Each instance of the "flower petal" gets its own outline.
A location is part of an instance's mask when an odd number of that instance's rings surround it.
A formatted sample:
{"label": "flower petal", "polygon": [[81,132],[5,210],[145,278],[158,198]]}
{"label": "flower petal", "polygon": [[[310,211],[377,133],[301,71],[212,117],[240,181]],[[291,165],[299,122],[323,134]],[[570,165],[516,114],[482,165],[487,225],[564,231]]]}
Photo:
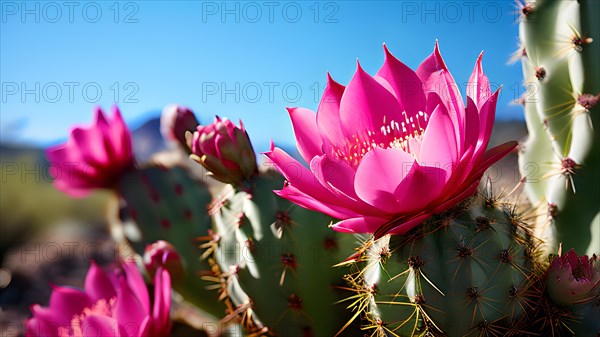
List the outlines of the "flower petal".
{"label": "flower petal", "polygon": [[[380,69],[377,74],[388,82],[392,88],[393,92],[400,103],[402,110],[406,111],[408,117],[418,117],[418,112],[425,111],[425,103],[426,101],[422,83],[420,79],[414,71],[400,61],[393,55],[389,52],[388,48],[384,44],[385,60],[383,65]],[[425,128],[425,124],[420,126]]]}
{"label": "flower petal", "polygon": [[137,264],[133,261],[125,261],[121,264],[126,276],[128,285],[138,299],[142,307],[144,313],[150,313],[150,303],[148,291],[142,276],[138,269]]}
{"label": "flower petal", "polygon": [[72,140],[68,140],[66,144],[62,144],[46,149],[46,156],[50,165],[49,171],[54,179],[54,184],[56,188],[73,197],[82,197],[88,195],[92,189],[102,186],[103,179],[96,168],[86,164],[84,160],[79,155],[79,151],[73,148]]}
{"label": "flower petal", "polygon": [[281,197],[293,202],[307,209],[323,213],[338,219],[344,219],[359,216],[357,213],[349,209],[329,204],[320,200],[318,200],[313,197],[290,185],[286,185],[282,190],[275,190],[274,193]]}
{"label": "flower petal", "polygon": [[311,169],[315,176],[321,184],[331,191],[339,201],[339,204],[366,215],[380,214],[381,210],[370,205],[361,200],[357,195],[354,189],[354,183],[356,171],[343,161],[331,159],[324,155],[313,158],[311,162]]}
{"label": "flower petal", "polygon": [[343,143],[345,136],[341,128],[340,111],[340,104],[345,87],[332,79],[329,73],[327,73],[327,83],[317,111],[316,118],[318,130],[323,143],[323,149],[326,153],[330,152],[332,147],[336,147]]}
{"label": "flower petal", "polygon": [[464,140],[461,136],[464,134],[465,124],[463,115],[464,111],[464,104],[456,83],[452,77],[444,62],[439,50],[439,46],[436,40],[434,52],[419,66],[416,72],[423,84],[425,92],[437,92],[448,110],[448,113],[455,129],[455,135],[457,135],[457,148],[459,152],[462,152]]}
{"label": "flower petal", "polygon": [[114,154],[110,140],[104,136],[109,133],[109,126],[104,117],[102,110],[98,106],[95,111],[94,124],[89,127],[76,127],[72,129],[71,136],[77,149],[81,154],[82,158],[89,164],[98,167],[107,167],[114,158]]}
{"label": "flower petal", "polygon": [[401,210],[401,206],[397,201],[394,195],[396,188],[405,178],[410,171],[415,161],[411,155],[397,148],[390,148],[386,149],[378,148],[374,148],[365,155],[357,168],[354,186],[357,194],[363,201],[384,211],[393,213]]}
{"label": "flower petal", "polygon": [[420,164],[425,166],[440,167],[450,173],[457,162],[458,152],[453,123],[444,105],[438,105],[432,114],[428,125],[424,133],[420,151]]}
{"label": "flower petal", "polygon": [[35,336],[43,336],[57,334],[57,328],[61,326],[66,326],[70,325],[73,316],[68,316],[62,312],[58,312],[48,307],[43,307],[39,304],[35,304],[30,307],[33,316],[36,320],[35,324],[37,329],[40,329],[40,333]]}
{"label": "flower petal", "polygon": [[342,128],[347,138],[364,135],[369,131],[375,132],[371,139],[377,143],[390,141],[379,131],[381,127],[388,124],[393,121],[398,119],[402,112],[398,101],[391,92],[390,92],[362,69],[358,63],[357,70],[345,91],[340,104],[340,116]]}
{"label": "flower petal", "polygon": [[[119,324],[119,322],[111,317],[99,315],[90,315],[85,317],[81,323],[81,329],[84,337],[126,337],[124,330]],[[136,336],[134,335],[128,335],[131,336]]]}
{"label": "flower petal", "polygon": [[389,231],[384,233],[382,232],[376,232],[375,238],[378,238],[386,234],[397,235],[403,235],[413,228],[417,226],[429,218],[432,214],[427,213],[423,214],[419,214],[409,218],[403,219],[400,221],[394,222],[393,225]]}
{"label": "flower petal", "polygon": [[315,113],[310,110],[302,108],[288,108],[293,127],[294,133],[296,139],[297,147],[301,155],[308,164],[313,157],[323,154],[322,148],[323,144],[321,138],[317,136],[319,133],[317,126]]}
{"label": "flower petal", "polygon": [[385,223],[386,220],[382,218],[370,217],[361,217],[357,218],[352,218],[337,222],[331,227],[336,231],[346,233],[360,234],[369,233],[373,233],[381,224]]}
{"label": "flower petal", "polygon": [[515,141],[510,141],[503,144],[497,146],[485,152],[483,157],[477,164],[470,176],[475,177],[482,175],[487,169],[505,156],[512,151],[519,143]]}
{"label": "flower petal", "polygon": [[479,133],[477,145],[475,153],[473,158],[479,158],[486,149],[491,135],[495,118],[496,105],[500,90],[501,89],[497,89],[485,102],[480,109],[479,114]]}
{"label": "flower petal", "polygon": [[112,109],[112,116],[110,126],[110,132],[112,136],[110,137],[114,150],[118,157],[123,158],[132,158],[133,154],[132,144],[131,137],[131,133],[122,117],[121,113],[119,109],[116,105],[113,105],[111,111]]}
{"label": "flower petal", "polygon": [[394,195],[400,205],[398,212],[407,213],[413,212],[421,209],[439,197],[443,189],[447,179],[445,170],[437,167],[422,166],[415,162],[410,171],[394,191]]}
{"label": "flower petal", "polygon": [[60,286],[53,286],[53,290],[50,298],[50,302],[49,306],[51,310],[60,313],[61,317],[66,318],[70,318],[76,314],[80,314],[85,307],[90,307],[93,303],[86,293],[76,288]]}
{"label": "flower petal", "polygon": [[441,202],[440,204],[436,205],[432,212],[434,214],[438,214],[446,210],[451,208],[459,203],[468,197],[476,193],[477,189],[479,185],[480,179],[470,180],[469,179],[468,183],[464,184],[459,188],[454,191],[458,193],[449,199]]}
{"label": "flower petal", "polygon": [[479,114],[477,106],[471,97],[467,97],[467,106],[465,110],[466,116],[466,126],[465,133],[466,131],[465,142],[465,153],[471,148],[474,150],[478,143],[479,137]]}
{"label": "flower petal", "polygon": [[152,314],[154,334],[158,336],[167,336],[170,329],[169,319],[171,299],[171,280],[168,271],[159,266],[156,273],[154,285],[155,285],[154,292],[154,305]]}
{"label": "flower petal", "polygon": [[92,261],[89,269],[86,276],[85,281],[85,291],[90,297],[93,302],[97,302],[98,300],[103,299],[107,300],[115,296],[116,292],[113,286],[111,281],[103,270],[96,263]]}
{"label": "flower petal", "polygon": [[[34,315],[35,316],[31,318],[26,320],[26,331],[25,333],[26,337],[59,337],[58,329],[59,323],[55,321],[49,321],[43,320],[38,317]],[[71,322],[65,322],[68,324]]]}
{"label": "flower petal", "polygon": [[[144,319],[150,312],[145,311],[143,306],[136,294],[134,289],[131,289],[126,280],[121,279],[121,282],[115,304],[113,315],[121,325],[128,327],[134,327],[138,330]],[[139,330],[134,333],[139,335]]]}
{"label": "flower petal", "polygon": [[477,59],[475,66],[471,75],[470,76],[466,91],[467,91],[467,97],[471,98],[476,104],[477,108],[481,108],[482,105],[487,101],[491,94],[489,81],[483,70],[482,65],[482,60],[483,52],[481,52]]}
{"label": "flower petal", "polygon": [[318,200],[322,200],[327,203],[336,204],[339,202],[329,190],[320,184],[312,172],[282,150],[272,145],[271,151],[264,153],[273,163],[275,167],[284,177],[288,183],[304,193]]}

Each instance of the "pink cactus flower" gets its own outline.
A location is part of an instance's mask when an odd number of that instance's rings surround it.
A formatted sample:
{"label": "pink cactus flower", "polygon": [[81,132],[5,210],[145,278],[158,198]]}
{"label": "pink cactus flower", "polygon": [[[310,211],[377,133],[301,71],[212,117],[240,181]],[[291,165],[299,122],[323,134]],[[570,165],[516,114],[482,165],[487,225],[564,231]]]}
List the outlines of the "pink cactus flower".
{"label": "pink cactus flower", "polygon": [[191,158],[195,160],[206,168],[212,175],[216,179],[222,182],[235,185],[239,185],[251,178],[255,175],[257,171],[256,156],[246,131],[243,124],[240,119],[240,128],[228,119],[216,117],[212,124],[198,126],[196,131],[193,136],[192,145],[192,153]]}
{"label": "pink cactus flower", "polygon": [[578,257],[575,251],[572,249],[565,254],[554,259],[551,264],[548,270],[546,286],[548,294],[553,301],[560,305],[573,305],[587,302],[596,298],[600,298],[600,261],[595,254],[590,260],[587,255]]}
{"label": "pink cactus flower", "polygon": [[341,220],[332,226],[337,231],[355,233],[374,233],[377,238],[385,234],[403,234],[428,218],[449,208],[474,193],[485,170],[516,147],[517,142],[508,142],[486,152],[494,120],[498,91],[491,93],[488,79],[482,70],[481,55],[477,60],[467,88],[467,103],[466,107],[452,77],[443,60],[436,43],[435,50],[418,68],[416,73],[398,60],[384,46],[385,63],[373,78],[359,66],[347,87],[337,83],[330,77],[316,114],[306,108],[289,108],[299,153],[311,167],[307,169],[282,150],[273,146],[266,155],[287,180],[285,186],[277,194],[306,208],[325,213]]}
{"label": "pink cactus flower", "polygon": [[95,107],[95,116],[93,124],[88,127],[74,127],[66,143],[51,147],[46,150],[46,155],[51,165],[50,172],[54,179],[54,184],[56,188],[73,197],[82,197],[88,195],[93,189],[102,188],[113,188],[118,182],[119,177],[133,166],[132,146],[130,133],[117,107],[112,107],[112,118],[107,119],[100,107]]}
{"label": "pink cactus flower", "polygon": [[31,309],[34,316],[26,321],[26,337],[40,337],[51,336],[66,337],[97,336],[109,337],[168,336],[171,328],[171,323],[169,315],[170,307],[171,286],[170,277],[167,271],[159,268],[156,274],[154,282],[154,300],[152,305],[143,279],[134,262],[122,262],[121,269],[111,273],[105,273],[97,264],[92,263],[85,279],[85,291],[69,287],[54,286],[50,301],[49,307],[43,307],[39,305],[33,305]]}

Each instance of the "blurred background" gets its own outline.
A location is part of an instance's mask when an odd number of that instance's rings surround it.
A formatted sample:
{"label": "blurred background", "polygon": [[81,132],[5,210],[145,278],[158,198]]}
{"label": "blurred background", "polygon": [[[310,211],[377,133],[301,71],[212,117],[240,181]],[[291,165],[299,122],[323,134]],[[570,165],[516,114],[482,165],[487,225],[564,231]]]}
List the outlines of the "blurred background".
{"label": "blurred background", "polygon": [[[492,144],[525,136],[522,107],[514,103],[524,92],[520,67],[507,64],[510,56],[517,48],[518,5],[513,1],[269,1],[2,1],[1,5],[0,54],[1,94],[0,135],[1,167],[0,218],[0,306],[2,336],[18,336],[32,303],[47,303],[50,292],[49,283],[81,285],[90,259],[108,263],[116,257],[106,229],[106,193],[99,192],[85,199],[71,199],[54,189],[43,149],[65,140],[73,124],[90,124],[94,105],[100,105],[107,109],[116,102],[133,133],[136,156],[142,159],[165,148],[159,129],[160,110],[169,103],[178,103],[193,109],[201,123],[210,123],[215,115],[243,120],[257,152],[267,151],[270,139],[283,148],[294,149],[294,139],[285,106],[301,106],[316,110],[325,84],[327,70],[340,83],[346,84],[354,74],[357,58],[365,70],[374,75],[383,62],[383,42],[403,62],[414,69],[432,52],[437,38],[445,60],[464,96],[464,89],[478,54],[484,50],[484,68],[495,89],[503,85]],[[498,178],[511,187],[517,183],[516,155],[504,160]]]}

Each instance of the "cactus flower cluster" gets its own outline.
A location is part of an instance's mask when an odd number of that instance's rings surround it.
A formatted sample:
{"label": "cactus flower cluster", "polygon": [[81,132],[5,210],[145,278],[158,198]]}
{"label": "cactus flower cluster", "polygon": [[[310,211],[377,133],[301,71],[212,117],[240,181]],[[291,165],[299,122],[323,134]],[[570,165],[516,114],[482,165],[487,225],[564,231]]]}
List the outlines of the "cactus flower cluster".
{"label": "cactus flower cluster", "polygon": [[[547,256],[540,253],[538,231],[521,211],[527,207],[496,193],[489,182],[481,186],[485,171],[517,146],[513,141],[488,149],[499,92],[492,92],[479,55],[469,79],[465,103],[435,43],[434,52],[414,71],[402,63],[384,45],[385,61],[374,77],[359,66],[347,87],[335,82],[328,73],[328,83],[316,113],[306,108],[288,108],[299,152],[308,168],[272,143],[264,166],[260,165],[245,126],[217,116],[210,124],[201,124],[191,109],[177,105],[167,106],[161,119],[161,131],[175,157],[155,156],[148,162],[136,162],[132,152],[131,135],[117,108],[109,120],[98,107],[92,127],[75,127],[66,143],[47,149],[49,161],[63,170],[79,162],[68,179],[55,174],[55,187],[76,198],[100,187],[114,191],[109,228],[115,240],[132,250],[145,268],[126,261],[108,274],[92,262],[83,290],[55,286],[48,308],[33,306],[33,318],[27,321],[28,336],[78,336],[94,334],[128,336],[168,336],[171,325],[169,315],[171,301],[184,305],[220,326],[212,334],[225,336],[232,331],[248,336],[411,336],[415,335],[480,336],[574,333],[582,337],[600,332],[600,264],[596,255],[578,257],[572,249],[547,263]],[[565,224],[580,219],[572,214],[569,198],[555,204],[547,203],[548,215],[561,220],[554,238],[574,237],[575,228],[565,237]],[[578,174],[592,182],[597,178],[587,168],[595,166],[593,154],[581,162],[569,156],[562,160],[561,181]],[[561,82],[551,66],[533,68],[535,77],[548,88]],[[597,103],[597,95],[582,94],[572,101],[590,113]],[[534,159],[531,149],[554,149],[558,140],[546,143],[530,137],[527,159]],[[532,134],[548,131],[536,123],[541,115],[529,113],[526,118]],[[589,151],[577,138],[566,142],[574,153]],[[527,186],[528,195],[543,198],[542,186]],[[527,5],[526,16],[544,10],[544,5]],[[582,235],[588,241],[589,219],[585,218]],[[594,40],[581,39],[583,51]],[[144,279],[155,289],[151,297]]]}

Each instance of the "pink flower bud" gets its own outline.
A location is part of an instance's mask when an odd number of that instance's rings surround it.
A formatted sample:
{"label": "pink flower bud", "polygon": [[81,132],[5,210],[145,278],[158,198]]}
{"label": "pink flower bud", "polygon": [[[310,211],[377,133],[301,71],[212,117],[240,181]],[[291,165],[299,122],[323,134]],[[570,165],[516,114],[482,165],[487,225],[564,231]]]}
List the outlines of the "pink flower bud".
{"label": "pink flower bud", "polygon": [[166,140],[175,142],[187,147],[186,136],[187,131],[193,133],[199,124],[193,112],[189,108],[182,106],[173,104],[164,108],[161,117],[161,133]]}
{"label": "pink flower bud", "polygon": [[572,249],[565,254],[554,259],[549,268],[547,276],[547,291],[551,299],[556,303],[560,305],[572,305],[586,302],[594,298],[594,290],[597,291],[600,286],[600,261],[595,254],[591,259],[586,256],[578,257],[574,250]]}
{"label": "pink flower bud", "polygon": [[244,181],[249,179],[257,173],[256,156],[241,120],[239,128],[228,119],[216,117],[214,123],[206,126],[198,126],[192,141],[192,158],[198,162],[211,172],[214,178],[222,182],[239,185]]}
{"label": "pink flower bud", "polygon": [[143,259],[146,269],[153,279],[158,268],[162,267],[168,271],[174,284],[183,279],[184,271],[183,265],[180,256],[173,245],[168,242],[163,240],[159,240],[152,244],[147,245],[145,251]]}

